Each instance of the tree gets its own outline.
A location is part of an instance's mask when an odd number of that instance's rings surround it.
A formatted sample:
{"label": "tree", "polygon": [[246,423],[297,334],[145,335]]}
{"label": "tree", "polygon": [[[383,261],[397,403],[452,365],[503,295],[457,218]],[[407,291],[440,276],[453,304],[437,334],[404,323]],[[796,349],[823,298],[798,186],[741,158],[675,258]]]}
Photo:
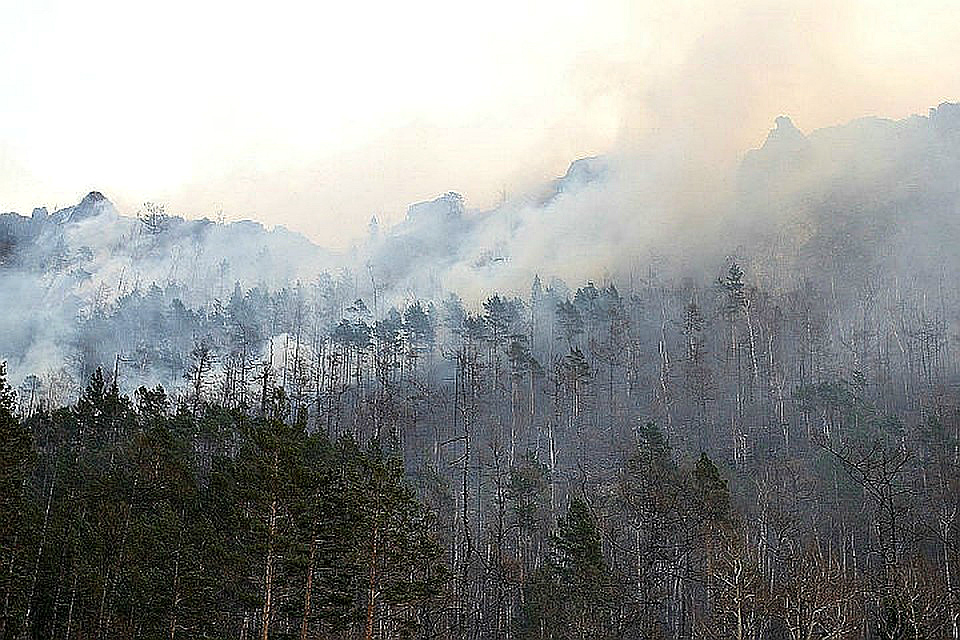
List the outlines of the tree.
{"label": "tree", "polygon": [[139,220],[145,233],[154,236],[161,234],[167,229],[169,222],[164,205],[150,202],[144,203],[141,210],[137,215]]}
{"label": "tree", "polygon": [[15,395],[7,382],[6,363],[2,362],[0,366],[0,564],[0,593],[3,599],[0,615],[0,637],[15,637],[24,621],[20,617],[25,607],[29,611],[29,602],[23,602],[32,595],[24,587],[29,578],[20,574],[27,563],[24,553],[30,547],[33,531],[29,528],[26,510],[30,507],[26,484],[30,472],[33,455],[33,442],[29,432],[14,415]]}
{"label": "tree", "polygon": [[596,519],[585,500],[577,497],[571,499],[566,514],[559,519],[556,533],[551,541],[551,555],[547,566],[533,578],[528,589],[518,631],[521,638],[567,639],[582,638],[610,638],[614,636],[618,596],[608,574],[608,569],[602,553],[600,533]]}

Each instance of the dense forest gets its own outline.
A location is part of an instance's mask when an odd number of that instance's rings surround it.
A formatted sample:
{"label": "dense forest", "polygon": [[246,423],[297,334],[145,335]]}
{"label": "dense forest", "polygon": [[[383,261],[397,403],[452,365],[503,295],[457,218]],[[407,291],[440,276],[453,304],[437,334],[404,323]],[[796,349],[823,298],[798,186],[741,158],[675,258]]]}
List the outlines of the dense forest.
{"label": "dense forest", "polygon": [[[335,276],[279,289],[237,287],[222,301],[189,308],[172,288],[138,288],[78,319],[75,361],[67,368],[30,377],[0,393],[0,592],[0,638],[519,638],[917,639],[958,637],[960,560],[960,419],[951,291],[866,270],[839,278],[771,278],[755,266],[730,259],[707,283],[672,278],[652,268],[625,281],[569,287],[534,279],[528,296],[494,295],[466,304],[455,296],[393,303],[377,292],[356,298],[356,279]],[[151,376],[171,382],[168,389],[129,386]]]}
{"label": "dense forest", "polygon": [[508,639],[913,640],[960,637],[960,291],[957,287],[960,196],[960,105],[944,103],[925,116],[896,121],[869,118],[804,134],[780,117],[763,145],[743,156],[729,190],[656,156],[581,158],[561,178],[486,211],[471,211],[454,191],[415,205],[392,227],[371,219],[369,234],[346,252],[325,251],[298,233],[245,221],[180,218],[154,203],[126,216],[98,191],[67,208],[0,215],[0,472],[0,639]]}

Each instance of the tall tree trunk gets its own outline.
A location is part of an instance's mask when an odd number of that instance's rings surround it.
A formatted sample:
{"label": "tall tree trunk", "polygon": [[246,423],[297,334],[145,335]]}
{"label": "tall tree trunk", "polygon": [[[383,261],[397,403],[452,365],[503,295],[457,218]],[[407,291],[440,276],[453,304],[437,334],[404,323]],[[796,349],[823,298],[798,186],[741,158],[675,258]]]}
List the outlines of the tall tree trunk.
{"label": "tall tree trunk", "polygon": [[174,640],[177,626],[177,609],[180,598],[179,592],[180,570],[180,561],[182,546],[184,519],[184,514],[181,510],[180,526],[178,536],[178,540],[174,558],[174,573],[172,583],[172,596],[170,620],[170,627],[168,636],[169,640]]}
{"label": "tall tree trunk", "polygon": [[314,565],[317,542],[315,536],[311,541],[309,560],[306,573],[303,615],[301,626],[300,640],[308,640],[309,621],[311,613],[311,602],[312,594]]}
{"label": "tall tree trunk", "polygon": [[365,640],[372,640],[375,621],[376,595],[377,563],[379,526],[377,523],[374,527],[371,544],[371,551],[369,573],[368,598],[366,620]]}
{"label": "tall tree trunk", "polygon": [[265,560],[264,579],[264,600],[262,610],[262,621],[261,640],[268,640],[270,623],[272,615],[273,595],[274,560],[274,539],[276,530],[277,510],[277,499],[275,495],[271,501],[268,525],[268,546]]}
{"label": "tall tree trunk", "polygon": [[[38,546],[31,578],[30,587],[28,591],[27,606],[24,621],[24,634],[26,634],[29,627],[33,611],[32,607],[38,579],[40,564],[46,540],[53,493],[56,480],[56,471],[54,471],[49,487],[40,540]],[[11,555],[11,568],[12,566],[12,553]]]}

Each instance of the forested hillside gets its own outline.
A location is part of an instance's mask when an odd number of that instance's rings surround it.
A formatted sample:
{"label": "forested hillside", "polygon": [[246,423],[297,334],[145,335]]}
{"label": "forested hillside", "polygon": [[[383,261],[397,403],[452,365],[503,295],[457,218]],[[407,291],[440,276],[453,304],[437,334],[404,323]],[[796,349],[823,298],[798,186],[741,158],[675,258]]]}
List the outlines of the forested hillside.
{"label": "forested hillside", "polygon": [[[960,394],[957,233],[960,117],[946,104],[923,119],[858,122],[805,136],[785,119],[742,164],[736,195],[708,226],[692,223],[668,240],[632,235],[655,215],[606,229],[607,216],[577,217],[600,194],[623,185],[623,173],[594,158],[526,201],[472,214],[455,193],[413,207],[397,229],[372,234],[338,270],[296,264],[303,239],[257,229],[243,246],[230,243],[243,224],[171,222],[157,208],[115,223],[124,233],[85,252],[104,216],[8,217],[0,282],[11,305],[0,351],[18,371],[0,386],[0,638],[331,638],[610,639],[701,638],[766,640],[960,638]],[[280,272],[245,256],[241,247],[267,247]],[[60,247],[69,260],[46,267],[44,247]],[[32,316],[37,291],[57,326]],[[605,253],[620,234],[619,253]]]}
{"label": "forested hillside", "polygon": [[[314,313],[323,298],[301,288],[267,296],[250,290],[211,314],[184,314],[211,338],[175,348],[189,384],[172,399],[160,388],[123,396],[109,374],[94,371],[81,396],[64,409],[48,403],[40,381],[17,396],[4,391],[4,633],[13,638],[25,628],[38,637],[209,637],[844,638],[950,637],[956,621],[958,433],[954,359],[937,305],[926,314],[897,291],[879,292],[854,325],[843,323],[828,288],[811,282],[779,295],[758,289],[735,262],[707,289],[646,279],[627,291],[588,284],[572,292],[535,283],[528,300],[491,296],[473,313],[453,297],[438,305],[415,302],[376,317],[362,300],[353,301],[330,329]],[[263,331],[256,318],[285,334],[264,361],[245,351],[245,341]]]}

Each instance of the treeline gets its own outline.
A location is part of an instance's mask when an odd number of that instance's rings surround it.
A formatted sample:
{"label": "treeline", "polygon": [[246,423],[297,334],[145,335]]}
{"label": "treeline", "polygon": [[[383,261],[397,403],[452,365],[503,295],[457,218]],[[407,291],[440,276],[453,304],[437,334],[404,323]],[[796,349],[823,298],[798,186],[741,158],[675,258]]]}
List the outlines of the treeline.
{"label": "treeline", "polygon": [[[492,295],[471,308],[454,296],[388,306],[374,279],[366,289],[344,276],[272,292],[236,287],[229,300],[190,310],[170,291],[134,292],[81,318],[75,371],[92,380],[73,409],[51,410],[68,383],[56,375],[29,379],[8,403],[31,454],[21,478],[25,532],[3,560],[30,579],[15,581],[7,629],[36,629],[41,620],[78,626],[83,612],[83,637],[138,637],[121,613],[127,586],[118,567],[134,562],[126,508],[149,482],[128,470],[116,481],[108,560],[85,572],[38,549],[56,538],[47,506],[66,501],[71,527],[98,512],[67,491],[67,477],[50,471],[45,435],[57,421],[76,420],[76,441],[116,433],[103,443],[89,440],[89,482],[98,488],[127,463],[152,424],[166,424],[198,505],[195,519],[174,505],[171,520],[201,527],[183,540],[232,540],[218,559],[250,564],[222,573],[213,559],[191,574],[165,565],[152,574],[167,585],[148,599],[161,605],[150,634],[223,637],[646,638],[827,639],[959,638],[960,438],[955,341],[957,297],[952,288],[875,273],[813,280],[756,271],[753,278],[732,261],[712,284],[668,280],[654,271],[621,285],[589,283],[577,289],[535,280],[527,297]],[[93,432],[80,419],[92,387],[127,413]],[[139,391],[127,402],[117,388],[152,375],[180,382],[153,411],[141,406],[154,392]],[[201,589],[206,599],[170,598],[169,586],[189,574],[235,592]],[[387,540],[371,510],[396,509],[412,532]],[[149,548],[176,554],[177,525]],[[47,563],[57,565],[52,595],[40,589]],[[60,603],[41,614],[39,593]],[[237,492],[252,465],[250,493]],[[348,595],[323,605],[319,592]],[[348,551],[322,540],[345,537]]]}

